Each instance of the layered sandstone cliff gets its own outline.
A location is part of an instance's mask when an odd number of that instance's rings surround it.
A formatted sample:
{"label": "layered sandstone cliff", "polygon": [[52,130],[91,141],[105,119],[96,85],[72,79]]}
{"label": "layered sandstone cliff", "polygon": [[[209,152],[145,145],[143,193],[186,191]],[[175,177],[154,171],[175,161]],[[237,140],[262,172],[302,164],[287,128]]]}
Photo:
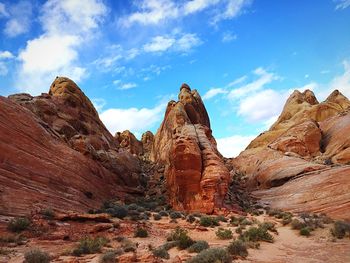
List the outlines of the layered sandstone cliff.
{"label": "layered sandstone cliff", "polygon": [[177,102],[173,101],[169,101],[163,121],[154,138],[154,142],[150,156],[152,161],[165,164],[165,174],[167,182],[169,200],[172,206],[176,209],[191,211],[199,211],[207,213],[212,213],[215,207],[223,207],[223,200],[228,188],[230,178],[230,174],[223,162],[222,156],[217,150],[216,143],[211,131],[209,117],[200,96],[196,90],[191,90],[188,85],[184,84],[181,87]]}
{"label": "layered sandstone cliff", "polygon": [[99,119],[98,115],[91,102],[74,82],[66,78],[58,78],[52,83],[49,93],[37,97],[33,97],[27,94],[19,94],[13,95],[8,98],[0,97],[0,214],[19,215],[30,213],[32,209],[51,207],[55,209],[64,210],[86,211],[86,209],[99,207],[103,201],[117,196],[123,198],[127,192],[132,193],[138,193],[140,165],[139,160],[127,151],[119,150],[119,143],[108,131]]}
{"label": "layered sandstone cliff", "polygon": [[332,93],[324,102],[319,103],[313,93],[308,90],[303,93],[296,91],[289,97],[280,116],[270,129],[262,134],[252,141],[245,151],[231,161],[235,168],[247,175],[247,186],[258,197],[274,206],[299,212],[304,211],[325,212],[333,216],[341,218],[350,218],[350,195],[348,190],[350,186],[350,160],[350,139],[348,135],[350,130],[350,101],[337,90]]}

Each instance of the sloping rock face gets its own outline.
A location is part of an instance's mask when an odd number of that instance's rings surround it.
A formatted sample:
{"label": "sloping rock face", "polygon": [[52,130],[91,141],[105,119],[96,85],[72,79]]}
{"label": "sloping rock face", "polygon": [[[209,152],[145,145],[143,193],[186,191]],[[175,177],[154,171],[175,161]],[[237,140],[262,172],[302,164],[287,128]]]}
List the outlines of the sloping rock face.
{"label": "sloping rock face", "polygon": [[27,94],[17,94],[9,96],[10,99],[27,108],[35,114],[52,134],[56,137],[67,143],[71,148],[97,161],[109,170],[121,176],[124,183],[129,186],[138,186],[138,175],[140,168],[138,159],[126,151],[120,151],[119,141],[112,136],[101,121],[94,107],[91,102],[73,81],[64,77],[57,77],[51,85],[48,94],[43,93],[41,96],[33,97]]}
{"label": "sloping rock face", "polygon": [[165,164],[165,174],[167,183],[169,199],[172,206],[176,209],[191,211],[198,211],[208,213],[212,213],[215,207],[222,207],[224,197],[227,191],[230,179],[230,175],[228,170],[224,164],[222,157],[217,150],[216,143],[211,133],[209,117],[200,96],[196,90],[191,91],[188,85],[184,84],[180,87],[179,102],[170,101],[167,107],[164,119],[154,138],[154,144],[151,153],[151,160],[157,162]]}
{"label": "sloping rock face", "polygon": [[138,159],[134,157],[128,151],[120,151],[117,140],[109,133],[99,119],[95,109],[87,98],[74,82],[65,78],[57,78],[51,86],[49,94],[33,97],[27,94],[12,95],[9,99],[0,96],[0,214],[9,215],[25,215],[35,209],[51,207],[57,210],[64,210],[85,211],[90,208],[99,208],[102,202],[113,197],[123,198],[128,193],[141,193],[137,189],[139,182],[138,174],[140,169]]}
{"label": "sloping rock face", "polygon": [[[319,103],[311,91],[306,91],[302,93],[295,91],[287,101],[282,113],[270,130],[258,136],[238,157],[233,159],[232,163],[236,169],[247,175],[247,187],[258,197],[276,207],[294,211],[304,211],[325,212],[339,218],[350,218],[350,214],[344,210],[350,210],[350,199],[347,191],[350,187],[349,166],[345,165],[350,163],[350,136],[350,114],[349,110],[350,104],[348,99],[336,90],[324,102]],[[331,164],[336,164],[342,166],[335,166]]]}
{"label": "sloping rock face", "polygon": [[29,213],[32,209],[50,207],[59,210],[70,210],[83,211],[89,208],[99,207],[102,201],[112,197],[123,195],[128,189],[123,187],[123,182],[117,175],[109,171],[91,159],[72,149],[68,145],[53,137],[42,125],[45,125],[31,112],[6,98],[0,97],[0,138],[0,171],[0,213],[7,215],[21,215]]}

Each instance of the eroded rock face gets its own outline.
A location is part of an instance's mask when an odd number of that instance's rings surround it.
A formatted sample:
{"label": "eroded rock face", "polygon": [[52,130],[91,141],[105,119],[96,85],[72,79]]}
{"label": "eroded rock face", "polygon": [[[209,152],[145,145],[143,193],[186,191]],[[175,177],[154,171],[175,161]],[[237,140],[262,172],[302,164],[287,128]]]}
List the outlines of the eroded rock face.
{"label": "eroded rock face", "polygon": [[331,164],[350,164],[350,143],[348,134],[350,134],[350,101],[336,89],[324,102],[319,103],[310,90],[302,93],[295,91],[287,101],[282,113],[274,125],[266,132],[257,137],[238,157],[233,159],[232,163],[235,168],[247,175],[247,185],[250,190],[263,201],[279,208],[295,211],[302,211],[325,212],[339,218],[350,218],[350,214],[345,211],[350,209],[350,200],[346,189],[350,189],[350,177],[344,174],[349,174],[349,166],[331,166]]}
{"label": "eroded rock face", "polygon": [[0,215],[25,215],[34,210],[50,207],[59,211],[72,210],[82,212],[92,208],[99,208],[102,202],[113,197],[123,198],[126,194],[136,192],[133,188],[127,187],[123,181],[123,175],[109,171],[98,162],[69,147],[66,143],[39,118],[26,108],[4,97],[0,97],[0,201]]}
{"label": "eroded rock face", "polygon": [[131,153],[132,154],[138,155],[142,155],[143,153],[143,146],[142,142],[138,141],[134,134],[132,133],[128,130],[122,132],[117,132],[115,135],[116,140],[119,142],[120,147],[125,149]]}
{"label": "eroded rock face", "polygon": [[188,85],[184,84],[180,87],[179,102],[172,101],[168,103],[164,119],[154,138],[154,143],[151,155],[151,159],[156,162],[164,163],[166,166],[165,173],[167,182],[169,199],[172,206],[176,209],[191,211],[199,211],[209,213],[213,212],[214,208],[223,206],[223,199],[227,191],[230,178],[229,172],[223,163],[222,156],[218,153],[215,140],[211,134],[209,118],[200,96],[196,90],[191,91]]}
{"label": "eroded rock face", "polygon": [[129,186],[138,186],[138,175],[140,168],[138,159],[128,152],[120,151],[119,141],[111,135],[99,118],[98,114],[91,102],[73,81],[64,77],[57,77],[51,85],[49,93],[34,97],[27,94],[17,94],[9,96],[9,99],[16,102],[32,111],[41,121],[49,132],[67,144],[69,147],[97,161],[109,170],[121,176],[124,183]]}

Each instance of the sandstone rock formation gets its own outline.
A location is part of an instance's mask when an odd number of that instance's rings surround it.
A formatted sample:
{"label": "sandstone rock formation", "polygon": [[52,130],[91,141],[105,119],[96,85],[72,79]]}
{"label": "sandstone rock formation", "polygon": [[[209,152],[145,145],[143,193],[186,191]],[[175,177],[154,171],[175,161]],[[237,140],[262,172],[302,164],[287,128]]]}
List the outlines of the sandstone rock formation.
{"label": "sandstone rock formation", "polygon": [[223,206],[223,199],[226,193],[230,179],[230,175],[228,170],[225,166],[221,155],[217,150],[215,140],[212,135],[210,128],[210,123],[208,115],[200,96],[196,90],[191,90],[188,85],[184,84],[180,87],[179,102],[170,101],[167,107],[164,119],[154,138],[154,143],[151,154],[151,161],[162,163],[166,166],[165,173],[167,182],[169,199],[172,206],[176,209],[191,211],[199,211],[209,213],[213,212],[214,208]]}
{"label": "sandstone rock formation", "polygon": [[139,155],[143,154],[143,146],[142,142],[138,141],[134,134],[132,133],[128,130],[121,132],[117,132],[115,135],[116,140],[119,142],[120,147],[125,149],[131,153],[132,154]]}
{"label": "sandstone rock formation", "polygon": [[92,104],[74,82],[66,78],[57,78],[50,87],[49,94],[33,97],[27,94],[17,94],[8,98],[0,97],[0,214],[13,215],[29,214],[31,210],[49,207],[59,210],[66,210],[85,211],[89,208],[98,208],[102,202],[113,197],[123,197],[127,193],[138,193],[140,167],[138,159],[126,151],[120,151],[117,140],[110,134],[100,120],[97,113]]}
{"label": "sandstone rock formation", "polygon": [[247,175],[247,186],[258,197],[276,207],[299,212],[304,211],[325,212],[339,218],[350,218],[350,214],[344,210],[350,210],[350,198],[347,190],[350,186],[350,177],[345,175],[350,173],[349,166],[339,167],[330,164],[350,164],[350,143],[349,139],[350,125],[349,100],[338,91],[334,91],[324,102],[319,103],[313,93],[308,90],[302,93],[295,91],[287,101],[280,116],[274,125],[266,132],[260,135],[236,158],[232,160],[233,167]]}

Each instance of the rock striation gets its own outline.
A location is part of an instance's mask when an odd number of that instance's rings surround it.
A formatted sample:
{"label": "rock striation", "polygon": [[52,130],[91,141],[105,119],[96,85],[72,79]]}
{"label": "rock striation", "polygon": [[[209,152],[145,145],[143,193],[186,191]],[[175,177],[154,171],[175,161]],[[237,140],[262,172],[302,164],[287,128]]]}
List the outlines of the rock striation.
{"label": "rock striation", "polygon": [[216,143],[211,131],[209,118],[207,112],[200,96],[196,90],[191,90],[187,84],[183,84],[180,89],[177,102],[173,101],[169,102],[166,110],[163,122],[154,137],[154,142],[150,156],[151,160],[165,165],[165,173],[168,190],[169,202],[176,209],[191,211],[198,211],[208,213],[212,213],[216,207],[222,207],[224,197],[226,194],[230,180],[230,174],[223,162],[223,158],[217,150]]}
{"label": "rock striation", "polygon": [[108,131],[100,120],[91,102],[74,82],[66,78],[58,78],[52,83],[49,93],[37,97],[33,97],[27,94],[18,94],[7,97],[0,97],[0,214],[9,215],[22,215],[27,214],[36,209],[51,207],[57,210],[64,210],[85,211],[90,208],[99,208],[102,202],[113,197],[118,197],[122,198],[129,193],[140,193],[139,186],[139,175],[140,169],[139,160],[127,151],[120,150],[119,143]]}
{"label": "rock striation", "polygon": [[[298,212],[304,211],[325,212],[335,217],[349,219],[350,201],[348,190],[350,186],[350,177],[346,176],[350,171],[350,140],[348,135],[350,131],[350,101],[336,89],[324,102],[319,103],[312,91],[307,90],[304,92],[294,91],[288,99],[280,116],[270,129],[257,137],[250,144],[238,157],[233,159],[232,164],[236,169],[247,175],[247,187],[264,202],[267,202],[273,206]],[[336,167],[332,164],[342,165]]]}

